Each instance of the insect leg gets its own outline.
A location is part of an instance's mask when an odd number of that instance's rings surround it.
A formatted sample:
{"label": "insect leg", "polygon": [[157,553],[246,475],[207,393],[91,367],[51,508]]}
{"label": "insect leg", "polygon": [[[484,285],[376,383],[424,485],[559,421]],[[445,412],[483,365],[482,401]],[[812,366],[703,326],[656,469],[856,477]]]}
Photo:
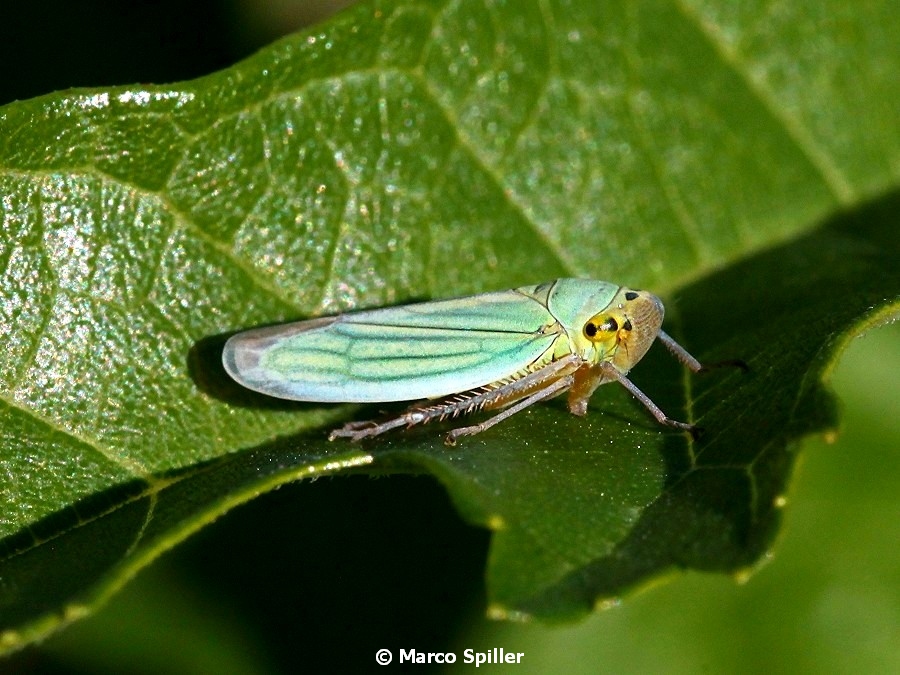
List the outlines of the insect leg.
{"label": "insect leg", "polygon": [[329,441],[342,437],[357,441],[367,437],[378,435],[395,428],[425,423],[433,419],[460,415],[487,408],[503,406],[529,395],[539,388],[546,382],[563,376],[577,368],[581,359],[576,355],[570,354],[520,378],[506,384],[475,393],[464,393],[457,397],[423,407],[419,404],[395,418],[380,423],[370,422],[351,422],[329,433]]}
{"label": "insect leg", "polygon": [[569,374],[553,382],[545,388],[539,390],[504,410],[498,414],[478,424],[454,429],[447,434],[444,442],[448,445],[455,445],[458,437],[466,435],[473,435],[481,432],[489,428],[541,400],[551,397],[568,389],[574,382],[574,376]]}
{"label": "insect leg", "polygon": [[476,410],[503,407],[519,400],[542,388],[545,383],[574,372],[581,364],[581,358],[574,354],[569,354],[538,369],[524,376],[459,401],[461,409],[451,411],[453,415],[470,412]]}
{"label": "insect leg", "polygon": [[692,371],[697,372],[701,371],[705,367],[701,363],[664,331],[659,330],[657,337],[673,356],[675,356],[678,360]]}
{"label": "insect leg", "polygon": [[735,359],[721,361],[710,364],[702,364],[670,336],[661,329],[657,335],[657,339],[682,363],[691,370],[698,373],[705,372],[722,367],[737,367],[746,372],[750,369],[743,360]]}
{"label": "insect leg", "polygon": [[395,418],[379,423],[368,421],[347,423],[342,427],[330,432],[328,439],[332,441],[338,438],[348,438],[353,441],[358,441],[364,438],[381,434],[392,429],[404,426],[410,426],[427,421],[430,417],[425,411],[417,410],[410,410]]}
{"label": "insect leg", "polygon": [[657,420],[661,424],[683,430],[689,431],[695,439],[699,433],[700,429],[694,425],[678,421],[668,417],[654,402],[624,375],[620,374],[609,362],[605,362],[599,365],[605,375],[611,379],[615,379],[627,389],[638,401],[642,403]]}

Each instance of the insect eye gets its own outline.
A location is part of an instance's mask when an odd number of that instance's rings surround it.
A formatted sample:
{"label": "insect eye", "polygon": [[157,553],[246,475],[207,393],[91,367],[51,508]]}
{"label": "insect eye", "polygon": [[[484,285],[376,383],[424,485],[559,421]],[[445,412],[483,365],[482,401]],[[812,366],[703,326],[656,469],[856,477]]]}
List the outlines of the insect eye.
{"label": "insect eye", "polygon": [[583,332],[588,339],[595,340],[599,337],[605,339],[608,335],[616,333],[619,329],[619,324],[615,318],[605,315],[599,315],[590,320],[584,325]]}
{"label": "insect eye", "polygon": [[618,323],[613,317],[609,317],[600,325],[599,329],[606,332],[614,332],[618,330]]}

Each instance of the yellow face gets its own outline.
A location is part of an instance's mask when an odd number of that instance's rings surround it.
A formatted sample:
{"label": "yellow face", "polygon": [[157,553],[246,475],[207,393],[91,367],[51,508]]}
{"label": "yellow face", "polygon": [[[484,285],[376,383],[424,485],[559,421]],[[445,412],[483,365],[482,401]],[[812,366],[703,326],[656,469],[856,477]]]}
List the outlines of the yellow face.
{"label": "yellow face", "polygon": [[625,374],[643,357],[658,334],[664,317],[664,309],[660,300],[654,295],[645,291],[638,291],[622,287],[605,309],[592,317],[582,326],[582,338],[592,346],[590,358],[594,363],[609,361],[620,372]]}

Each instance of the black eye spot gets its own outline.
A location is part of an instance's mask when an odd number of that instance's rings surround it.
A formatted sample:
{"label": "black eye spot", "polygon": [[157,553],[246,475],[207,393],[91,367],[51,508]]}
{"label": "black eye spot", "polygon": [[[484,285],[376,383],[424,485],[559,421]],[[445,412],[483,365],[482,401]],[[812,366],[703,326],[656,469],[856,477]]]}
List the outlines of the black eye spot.
{"label": "black eye spot", "polygon": [[584,328],[584,332],[586,336],[590,338],[595,336],[597,332],[597,326],[592,322],[588,322]]}
{"label": "black eye spot", "polygon": [[633,327],[630,321],[630,319],[626,319],[625,323],[623,325],[623,329],[627,331],[631,331]]}
{"label": "black eye spot", "polygon": [[628,291],[625,295],[625,299],[629,301],[632,301],[638,298],[638,293],[633,291]]}
{"label": "black eye spot", "polygon": [[614,318],[610,317],[600,326],[601,330],[609,332],[613,332],[618,330],[618,323]]}

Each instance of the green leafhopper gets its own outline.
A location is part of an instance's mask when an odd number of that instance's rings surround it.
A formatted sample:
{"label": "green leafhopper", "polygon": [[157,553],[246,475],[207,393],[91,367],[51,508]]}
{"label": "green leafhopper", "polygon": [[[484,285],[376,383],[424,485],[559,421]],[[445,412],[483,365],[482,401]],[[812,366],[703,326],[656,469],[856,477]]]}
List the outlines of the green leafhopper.
{"label": "green leafhopper", "polygon": [[695,433],[695,426],[671,419],[626,377],[629,371],[642,358],[656,338],[678,359],[695,373],[705,368],[661,329],[665,309],[656,295],[598,280],[560,279],[546,283],[460,298],[350,313],[246,331],[230,338],[223,349],[223,365],[231,377],[249,389],[280,398],[311,402],[349,402],[370,403],[426,399],[386,422],[353,422],[331,432],[329,439],[344,437],[357,440],[393,429],[483,410],[501,411],[481,423],[451,430],[445,440],[452,446],[460,436],[477,434],[535,403],[568,391],[568,408],[574,415],[585,415],[589,399],[599,385],[618,381],[663,425]]}

